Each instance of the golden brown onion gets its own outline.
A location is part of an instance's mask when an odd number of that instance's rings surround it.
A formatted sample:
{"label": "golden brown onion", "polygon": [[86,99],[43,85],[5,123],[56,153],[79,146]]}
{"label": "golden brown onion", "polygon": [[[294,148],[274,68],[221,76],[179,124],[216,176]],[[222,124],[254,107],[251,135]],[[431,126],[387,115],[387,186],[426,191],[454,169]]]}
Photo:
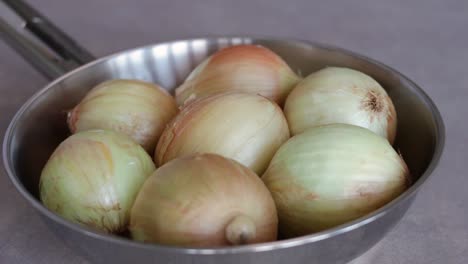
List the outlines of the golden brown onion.
{"label": "golden brown onion", "polygon": [[176,89],[176,99],[178,104],[181,105],[191,102],[192,100],[202,98],[219,92],[234,91],[240,91],[262,95],[276,102],[281,105],[289,92],[300,79],[279,56],[267,48],[257,45],[237,45],[231,47],[225,48],[215,53],[195,68],[183,84]]}
{"label": "golden brown onion", "polygon": [[164,131],[156,148],[155,159],[159,166],[175,158],[196,153],[216,153],[235,160],[248,167],[258,174],[263,173],[272,157],[281,144],[289,138],[289,131],[286,120],[281,110],[276,104],[261,96],[245,93],[229,93],[215,95],[198,100],[182,109],[180,113],[171,122]]}
{"label": "golden brown onion", "polygon": [[258,176],[246,167],[234,161],[215,154],[197,154],[173,160],[157,169],[144,184],[131,211],[130,230],[133,239],[146,242],[171,245],[196,247],[234,245],[247,244],[272,241],[276,239],[277,233],[277,215],[273,200],[268,190]]}

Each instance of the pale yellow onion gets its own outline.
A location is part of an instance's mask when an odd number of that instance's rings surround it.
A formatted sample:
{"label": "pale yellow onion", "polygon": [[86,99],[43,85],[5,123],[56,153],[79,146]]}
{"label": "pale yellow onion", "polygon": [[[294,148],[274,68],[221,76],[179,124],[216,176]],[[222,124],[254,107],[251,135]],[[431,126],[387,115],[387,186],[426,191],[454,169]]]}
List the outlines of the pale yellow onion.
{"label": "pale yellow onion", "polygon": [[72,133],[93,129],[103,129],[117,131],[128,135],[141,145],[149,152],[153,152],[159,138],[166,124],[172,118],[177,114],[178,110],[177,106],[173,97],[160,87],[152,83],[135,80],[118,79],[104,82],[91,89],[78,105],[69,113],[68,120],[68,124]]}
{"label": "pale yellow onion", "polygon": [[283,60],[283,59],[269,49],[258,45],[237,45],[220,50],[209,57],[195,68],[183,84],[176,89],[176,99],[178,104],[181,105],[191,102],[192,100],[202,98],[218,92],[233,91],[242,91],[262,95],[276,102],[281,105],[289,92],[300,79]]}
{"label": "pale yellow onion", "polygon": [[269,192],[259,177],[253,172],[239,163],[215,154],[196,154],[176,159],[169,162],[156,170],[144,184],[138,196],[132,209],[129,229],[133,239],[151,243],[182,246],[199,247],[235,245],[274,241],[277,235],[277,215],[275,205]]}
{"label": "pale yellow onion", "polygon": [[262,179],[270,190],[276,203],[279,216],[280,233],[286,237],[304,235],[334,227],[365,215],[379,208],[397,197],[407,188],[409,174],[408,169],[404,161],[392,147],[387,140],[364,128],[357,126],[345,124],[332,124],[311,128],[293,137],[282,146],[275,155]]}
{"label": "pale yellow onion", "polygon": [[378,82],[369,76],[361,72],[347,68],[329,67],[309,75],[298,84],[289,95],[285,103],[284,112],[293,135],[300,133],[308,128],[319,125],[335,123],[343,123],[355,125],[370,129],[372,131],[386,138],[393,144],[396,133],[397,118],[394,106],[390,98]]}
{"label": "pale yellow onion", "polygon": [[182,109],[180,113],[171,122],[164,131],[156,148],[155,157],[157,164],[161,165],[177,157],[197,153],[216,153],[235,160],[248,167],[260,175],[266,168],[270,160],[280,145],[289,138],[289,131],[286,120],[280,108],[274,103],[262,96],[238,92],[218,94],[195,101]]}
{"label": "pale yellow onion", "polygon": [[49,159],[42,171],[39,188],[41,201],[49,209],[68,220],[110,233],[119,233],[126,229],[134,200],[144,181],[156,169],[151,158],[145,150],[126,135],[111,131],[97,130],[90,130],[83,132],[79,132],[69,137],[58,146]]}

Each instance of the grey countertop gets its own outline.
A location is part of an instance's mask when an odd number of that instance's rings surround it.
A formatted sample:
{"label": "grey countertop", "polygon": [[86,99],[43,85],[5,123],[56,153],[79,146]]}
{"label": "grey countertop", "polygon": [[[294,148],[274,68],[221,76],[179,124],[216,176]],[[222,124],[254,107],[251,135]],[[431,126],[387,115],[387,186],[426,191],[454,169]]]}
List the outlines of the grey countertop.
{"label": "grey countertop", "polygon": [[[381,264],[400,263],[423,264],[433,263],[460,264],[468,262],[468,176],[466,172],[468,134],[466,130],[468,118],[468,0],[396,0],[392,1],[376,0],[343,1],[279,0],[222,1],[216,0],[169,1],[139,0],[84,0],[78,1],[36,0],[32,2],[36,7],[97,56],[160,41],[215,34],[266,35],[306,39],[333,44],[370,56],[399,70],[419,84],[433,99],[440,109],[446,124],[447,133],[446,146],[443,158],[434,175],[419,193],[415,202],[400,224],[377,245],[355,263],[377,263]],[[17,193],[2,169],[0,176],[0,263],[88,263],[85,259],[66,247],[48,229],[37,214]],[[2,137],[11,118],[25,100],[48,82],[1,41],[0,42],[0,137]]]}

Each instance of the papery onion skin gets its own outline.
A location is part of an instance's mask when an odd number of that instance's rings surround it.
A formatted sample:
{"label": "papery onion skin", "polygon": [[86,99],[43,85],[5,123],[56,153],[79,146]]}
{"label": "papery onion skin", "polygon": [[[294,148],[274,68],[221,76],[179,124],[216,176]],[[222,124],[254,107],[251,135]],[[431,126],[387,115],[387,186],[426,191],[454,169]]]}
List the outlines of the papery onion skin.
{"label": "papery onion skin", "polygon": [[310,75],[305,78],[295,87],[286,100],[284,110],[292,135],[296,135],[313,126],[330,124],[335,123],[342,123],[355,125],[370,129],[372,131],[388,139],[392,145],[396,135],[397,121],[397,117],[393,103],[387,93],[378,82],[369,76],[361,72],[349,68],[331,67],[327,67]]}
{"label": "papery onion skin", "polygon": [[187,104],[191,102],[195,99],[199,99],[219,92],[236,91],[248,92],[264,96],[282,105],[286,97],[294,86],[301,79],[291,69],[283,59],[269,49],[259,45],[237,45],[222,49],[209,57],[195,68],[183,84],[176,89],[176,100],[179,105]]}
{"label": "papery onion skin", "polygon": [[409,171],[404,161],[392,147],[387,140],[364,128],[352,125],[342,124],[332,124],[311,128],[298,135],[294,136],[279,149],[272,160],[268,169],[262,178],[271,192],[276,203],[279,216],[280,233],[286,237],[291,237],[309,234],[337,226],[365,215],[381,207],[401,194],[409,184]]}
{"label": "papery onion skin", "polygon": [[129,220],[130,210],[136,196],[144,181],[156,169],[151,158],[145,150],[126,135],[110,131],[98,130],[91,130],[77,133],[69,137],[58,146],[49,159],[42,171],[39,185],[40,199],[47,208],[68,220],[109,233],[118,233],[125,230]]}
{"label": "papery onion skin", "polygon": [[157,164],[161,165],[175,158],[196,153],[215,153],[238,161],[260,175],[264,172],[277,149],[289,138],[289,129],[286,120],[279,106],[262,96],[245,93],[234,93],[218,94],[198,100],[183,108],[180,113],[168,125],[162,135],[156,148],[155,157]]}
{"label": "papery onion skin", "polygon": [[224,246],[265,242],[276,240],[278,219],[274,202],[268,190],[258,176],[246,167],[234,161],[215,154],[196,154],[172,160],[155,171],[144,184],[138,196],[132,209],[129,230],[133,239],[150,243],[194,247]]}
{"label": "papery onion skin", "polygon": [[104,82],[91,89],[77,106],[70,112],[67,120],[71,132],[73,133],[93,129],[101,129],[117,131],[128,135],[145,148],[149,152],[153,152],[159,138],[166,124],[179,112],[174,98],[166,91],[155,84],[137,80],[117,79]]}

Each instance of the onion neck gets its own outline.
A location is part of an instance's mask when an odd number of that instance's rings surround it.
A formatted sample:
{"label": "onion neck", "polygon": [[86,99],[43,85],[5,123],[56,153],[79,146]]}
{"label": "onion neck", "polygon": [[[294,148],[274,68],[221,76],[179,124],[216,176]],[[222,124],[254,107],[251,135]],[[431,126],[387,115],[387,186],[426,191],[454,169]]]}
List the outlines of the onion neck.
{"label": "onion neck", "polygon": [[225,231],[225,235],[228,242],[232,245],[241,245],[248,244],[253,242],[256,236],[256,228],[255,224],[251,218],[245,215],[239,215],[234,217],[233,217],[226,227]]}

